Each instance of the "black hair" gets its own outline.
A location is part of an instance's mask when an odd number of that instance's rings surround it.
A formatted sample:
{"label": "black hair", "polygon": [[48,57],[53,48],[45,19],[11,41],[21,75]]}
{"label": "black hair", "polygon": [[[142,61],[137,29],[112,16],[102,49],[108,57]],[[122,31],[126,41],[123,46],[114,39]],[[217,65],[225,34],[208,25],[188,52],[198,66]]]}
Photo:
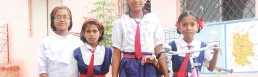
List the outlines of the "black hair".
{"label": "black hair", "polygon": [[80,36],[80,41],[81,39],[84,43],[88,43],[87,39],[84,37],[85,33],[84,35],[86,27],[90,25],[96,25],[97,26],[99,31],[102,31],[102,33],[98,40],[98,42],[101,42],[104,38],[104,27],[99,21],[95,20],[86,20],[82,26]]}
{"label": "black hair", "polygon": [[144,6],[143,12],[146,13],[150,13],[151,11],[151,4],[150,0],[147,0],[147,1]]}
{"label": "black hair", "polygon": [[69,32],[72,28],[73,23],[72,22],[72,16],[71,12],[69,8],[65,6],[58,6],[56,7],[55,7],[52,11],[50,15],[51,25],[51,29],[54,31],[56,31],[56,28],[54,24],[54,17],[57,11],[57,10],[62,9],[64,9],[68,11],[69,16],[70,20],[70,24],[68,28],[68,30]]}
{"label": "black hair", "polygon": [[[194,17],[196,22],[198,21],[198,17],[197,16],[194,12],[188,11],[181,13],[179,17],[178,18],[178,22],[177,20],[178,26],[179,27],[180,26],[180,22],[181,22],[183,18],[189,15],[193,16]],[[178,30],[178,29],[177,27],[177,33],[180,34],[182,33]],[[200,27],[199,27],[197,33],[201,32],[200,31]],[[199,26],[199,24],[197,25]]]}

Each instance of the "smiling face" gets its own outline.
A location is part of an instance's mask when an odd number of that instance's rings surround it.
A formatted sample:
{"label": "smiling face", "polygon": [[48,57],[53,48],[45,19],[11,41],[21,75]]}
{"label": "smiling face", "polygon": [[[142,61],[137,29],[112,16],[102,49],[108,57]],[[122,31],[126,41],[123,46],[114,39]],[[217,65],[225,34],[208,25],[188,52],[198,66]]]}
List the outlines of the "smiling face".
{"label": "smiling face", "polygon": [[70,25],[70,15],[68,14],[68,10],[64,9],[58,9],[56,12],[55,16],[54,14],[54,25],[57,31],[60,30],[61,31],[68,30],[68,28]]}
{"label": "smiling face", "polygon": [[146,2],[145,0],[127,0],[129,6],[131,11],[142,11],[143,8]]}

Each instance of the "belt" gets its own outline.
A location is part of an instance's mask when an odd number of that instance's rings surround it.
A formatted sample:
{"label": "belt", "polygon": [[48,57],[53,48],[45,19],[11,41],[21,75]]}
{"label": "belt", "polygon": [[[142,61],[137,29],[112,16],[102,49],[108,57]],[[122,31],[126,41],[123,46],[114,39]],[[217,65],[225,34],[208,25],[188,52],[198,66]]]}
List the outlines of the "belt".
{"label": "belt", "polygon": [[104,73],[104,75],[92,75],[80,74],[80,77],[106,77]]}
{"label": "belt", "polygon": [[[133,54],[123,54],[123,57],[126,58],[135,58],[137,57]],[[149,55],[143,55],[142,58],[146,57],[147,56]]]}

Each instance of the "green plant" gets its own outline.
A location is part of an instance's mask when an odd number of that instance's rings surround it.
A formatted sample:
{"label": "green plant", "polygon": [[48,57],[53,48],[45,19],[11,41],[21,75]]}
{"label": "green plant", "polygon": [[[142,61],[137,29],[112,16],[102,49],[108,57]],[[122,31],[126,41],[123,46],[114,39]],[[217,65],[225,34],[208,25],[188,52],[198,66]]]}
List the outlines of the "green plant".
{"label": "green plant", "polygon": [[108,0],[99,0],[94,3],[95,9],[93,9],[89,12],[92,14],[95,14],[97,19],[103,24],[105,32],[104,35],[104,41],[103,39],[102,44],[108,46],[112,46],[112,40],[111,42],[112,34],[112,29],[113,23],[117,17],[116,18],[116,14],[115,9],[112,8],[117,8],[114,6],[116,5],[111,2],[106,1]]}

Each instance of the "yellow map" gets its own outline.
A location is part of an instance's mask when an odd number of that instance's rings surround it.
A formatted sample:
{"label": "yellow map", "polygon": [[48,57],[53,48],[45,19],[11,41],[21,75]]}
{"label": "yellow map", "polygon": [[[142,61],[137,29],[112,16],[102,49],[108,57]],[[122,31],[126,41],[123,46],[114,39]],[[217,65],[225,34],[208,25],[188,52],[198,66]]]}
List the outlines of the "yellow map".
{"label": "yellow map", "polygon": [[251,63],[248,59],[247,57],[252,56],[254,56],[253,47],[254,44],[249,40],[249,34],[247,31],[245,34],[241,35],[238,33],[233,33],[233,49],[232,54],[235,58],[235,62],[239,65],[243,66],[248,65],[252,64]]}

